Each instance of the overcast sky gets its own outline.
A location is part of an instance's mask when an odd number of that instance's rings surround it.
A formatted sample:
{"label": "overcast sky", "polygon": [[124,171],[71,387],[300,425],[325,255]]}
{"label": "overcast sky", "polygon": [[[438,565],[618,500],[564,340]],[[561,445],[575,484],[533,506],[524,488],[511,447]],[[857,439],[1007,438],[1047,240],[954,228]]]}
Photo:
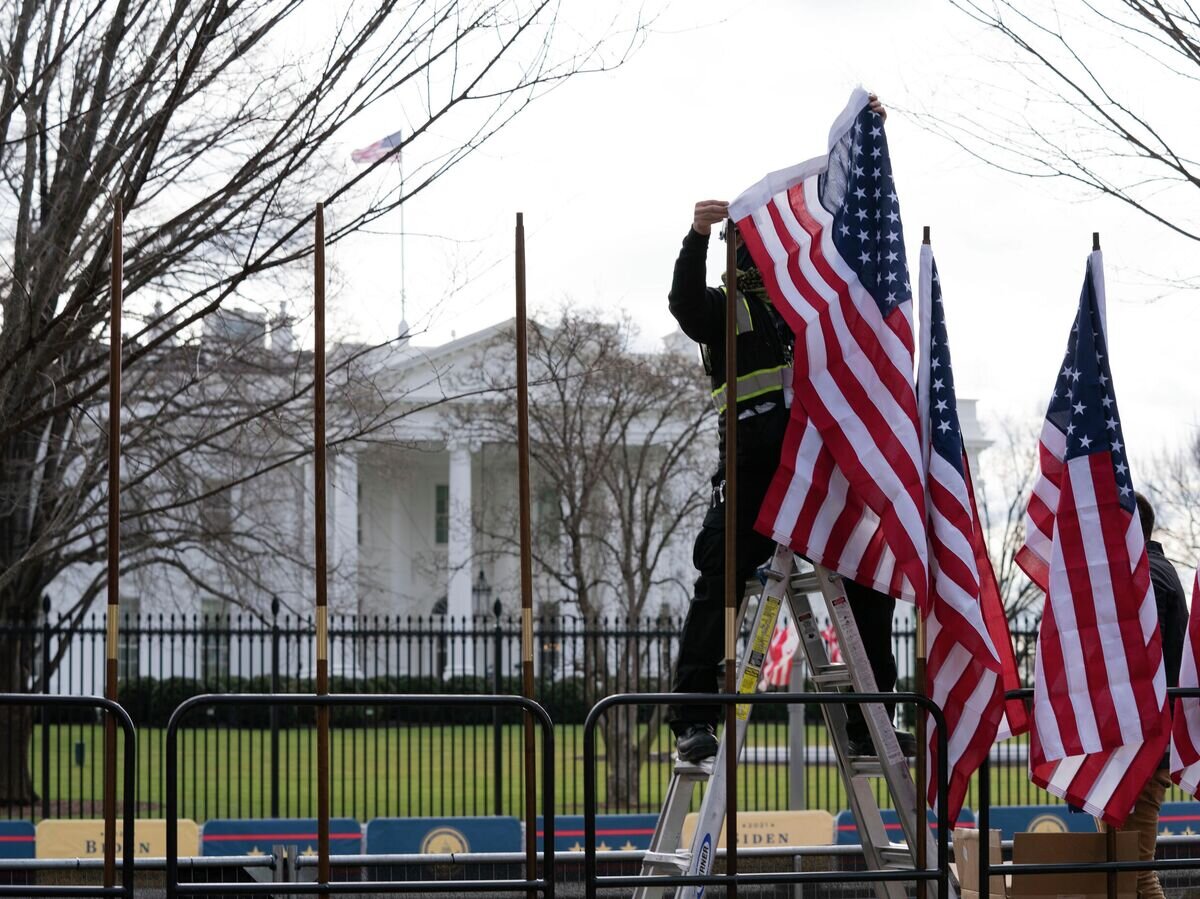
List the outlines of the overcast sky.
{"label": "overcast sky", "polygon": [[[1195,344],[1200,332],[1200,305],[1190,293],[1166,291],[1157,279],[1197,273],[1179,265],[1195,257],[1195,248],[1114,201],[1088,199],[1063,183],[1026,180],[994,170],[920,127],[905,108],[950,115],[967,103],[1011,103],[1014,95],[976,86],[977,80],[1003,85],[1009,74],[990,60],[1009,51],[940,0],[805,2],[770,0],[737,3],[688,0],[670,6],[633,60],[613,73],[582,77],[541,99],[505,132],[405,209],[402,279],[399,213],[333,250],[341,281],[338,309],[344,327],[368,336],[395,332],[400,319],[400,280],[406,286],[408,319],[422,344],[438,343],[506,319],[513,314],[512,249],[514,212],[525,212],[529,294],[534,315],[550,317],[561,303],[626,311],[636,320],[648,345],[674,329],[666,301],[673,262],[698,198],[731,199],[767,172],[823,153],[830,124],[858,83],[875,92],[893,109],[887,127],[911,268],[915,275],[922,225],[929,224],[943,286],[958,395],[977,398],[984,423],[1003,415],[1038,418],[1044,411],[1076,308],[1092,231],[1100,230],[1105,253],[1111,359],[1127,442],[1134,461],[1179,444],[1200,428],[1200,393]],[[1125,78],[1151,114],[1165,109],[1162,74],[1129,72]],[[390,121],[368,121],[346,136],[346,153],[395,129]],[[716,283],[723,260],[721,243],[713,240],[708,279]],[[390,188],[400,172],[389,165],[372,174]],[[1193,148],[1200,134],[1176,135]],[[1194,103],[1184,126],[1195,129]]]}

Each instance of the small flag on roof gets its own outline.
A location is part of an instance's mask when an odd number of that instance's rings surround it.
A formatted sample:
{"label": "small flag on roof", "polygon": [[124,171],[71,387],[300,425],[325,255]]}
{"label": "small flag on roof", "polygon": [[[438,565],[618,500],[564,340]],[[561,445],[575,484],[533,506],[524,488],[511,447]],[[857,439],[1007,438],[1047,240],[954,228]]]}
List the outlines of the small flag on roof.
{"label": "small flag on roof", "polygon": [[402,145],[402,133],[398,131],[363,148],[353,151],[351,155],[352,161],[356,163],[372,163],[384,158],[390,154]]}

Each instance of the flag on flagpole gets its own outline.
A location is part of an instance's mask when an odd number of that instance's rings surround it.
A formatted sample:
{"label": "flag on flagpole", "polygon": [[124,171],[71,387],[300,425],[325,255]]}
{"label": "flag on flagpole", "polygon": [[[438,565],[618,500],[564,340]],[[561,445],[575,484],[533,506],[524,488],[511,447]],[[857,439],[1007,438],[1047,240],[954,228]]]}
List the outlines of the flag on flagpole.
{"label": "flag on flagpole", "polygon": [[[351,161],[362,164],[371,163],[383,158],[402,145],[402,133],[398,131],[363,148],[355,150],[351,153]],[[396,153],[396,160],[400,155]]]}
{"label": "flag on flagpole", "polygon": [[[924,613],[927,647],[926,692],[942,709],[945,715],[949,781],[947,803],[950,820],[957,820],[971,777],[981,765],[998,736],[1005,714],[1004,683],[1018,684],[1015,658],[976,506],[959,420],[940,282],[930,246],[921,249],[919,287],[922,352],[918,388],[922,448],[925,470],[930,572],[929,602]],[[934,808],[937,801],[938,732],[932,717],[927,728],[927,802]],[[989,609],[1001,632],[994,632],[984,611]]]}
{"label": "flag on flagpole", "polygon": [[[1191,795],[1200,798],[1200,698],[1176,698],[1174,709],[1171,752],[1171,778]],[[1197,660],[1200,656],[1200,570],[1198,570],[1194,587],[1186,639],[1184,643],[1178,685],[1182,687],[1200,688],[1200,678],[1197,673]]]}
{"label": "flag on flagpole", "polygon": [[786,687],[789,683],[796,650],[800,642],[799,634],[786,611],[781,611],[774,630],[762,668],[762,678],[759,686],[759,690],[765,690],[767,686]]}
{"label": "flag on flagpole", "polygon": [[764,279],[770,298],[795,333],[794,400],[779,467],[760,512],[756,527],[812,561],[887,594],[923,605],[926,598],[927,565],[913,364],[914,349],[911,292],[899,212],[882,119],[869,109],[866,91],[856,90],[831,130],[828,154],[767,176],[734,200],[729,209]]}
{"label": "flag on flagpole", "polygon": [[819,631],[824,643],[829,662],[840,662],[842,659],[836,629],[830,621],[823,630]]}
{"label": "flag on flagpole", "polygon": [[1015,559],[1046,596],[1037,647],[1030,755],[1031,779],[1041,787],[1117,827],[1122,825],[1143,787],[1164,756],[1170,731],[1164,662],[1144,538],[1136,508],[1108,357],[1101,253],[1090,255],[1078,310],[1062,368],[1051,397],[1039,444],[1040,474],[1027,508],[1025,541]]}

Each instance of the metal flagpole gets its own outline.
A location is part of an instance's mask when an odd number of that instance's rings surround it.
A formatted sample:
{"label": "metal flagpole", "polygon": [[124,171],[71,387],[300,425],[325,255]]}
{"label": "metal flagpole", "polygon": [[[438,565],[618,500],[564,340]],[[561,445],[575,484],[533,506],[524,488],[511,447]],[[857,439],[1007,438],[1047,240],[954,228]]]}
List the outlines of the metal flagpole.
{"label": "metal flagpole", "polygon": [[[522,618],[521,642],[523,695],[532,700],[534,692],[532,619],[532,581],[528,398],[526,286],[525,249],[523,214],[519,211],[516,215],[515,239],[516,331],[520,554]],[[536,769],[533,751],[533,720],[527,711],[524,717],[524,739],[525,823],[527,880],[535,880],[537,872],[536,833]],[[527,892],[531,899],[536,896],[536,889]],[[544,759],[543,764],[553,764],[553,759]]]}
{"label": "metal flagpole", "polygon": [[[732,219],[726,221],[726,312],[725,316],[726,392],[725,422],[726,426],[725,487],[725,585],[725,693],[736,694],[736,624],[739,593],[736,547],[737,535],[737,346],[736,304],[738,296],[736,258],[737,231]],[[737,875],[737,771],[736,704],[730,703],[725,708],[726,774],[727,788],[726,819],[726,874]],[[730,899],[737,899],[737,882],[730,882],[727,892]]]}
{"label": "metal flagpole", "polygon": [[[120,535],[120,435],[122,348],[122,230],[123,208],[119,195],[114,202],[111,255],[109,378],[107,570],[107,621],[105,697],[116,702],[118,693],[119,575]],[[105,718],[104,785],[104,887],[111,888],[115,885],[116,828],[116,721],[110,713]],[[122,880],[125,884],[134,874],[123,869]],[[133,834],[124,834],[124,839],[133,839]]]}
{"label": "metal flagpole", "polygon": [[[916,738],[917,746],[916,773],[918,804],[916,825],[917,832],[917,857],[919,868],[927,865],[927,848],[928,831],[926,810],[928,805],[927,794],[928,763],[927,756],[927,714],[918,707],[916,718]],[[917,694],[927,696],[926,663],[927,658],[925,618],[919,607],[916,611],[916,637],[915,686]],[[929,472],[930,435],[922,435],[923,471]],[[923,245],[931,245],[930,226],[923,227]],[[921,337],[923,351],[930,345],[923,333]],[[926,510],[922,508],[922,515],[928,520]],[[923,383],[919,388],[923,391],[928,388]],[[925,320],[922,316],[922,327],[925,327]],[[983,840],[986,853],[986,836]]]}
{"label": "metal flagpole", "polygon": [[[315,216],[314,270],[314,316],[315,328],[313,358],[314,374],[314,525],[315,542],[316,694],[328,695],[327,550],[326,493],[325,348],[325,245],[323,204],[317,202]],[[330,878],[329,847],[329,707],[317,705],[318,881],[327,884]]]}
{"label": "metal flagpole", "polygon": [[[1117,861],[1117,829],[1110,825],[1106,825],[1106,859],[1109,863]],[[1117,899],[1118,883],[1118,876],[1116,870],[1108,869],[1106,878],[1108,899]],[[1100,237],[1099,232],[1092,232],[1092,253],[1100,252]],[[1107,323],[1103,320],[1102,325],[1105,329],[1105,335],[1107,338]]]}

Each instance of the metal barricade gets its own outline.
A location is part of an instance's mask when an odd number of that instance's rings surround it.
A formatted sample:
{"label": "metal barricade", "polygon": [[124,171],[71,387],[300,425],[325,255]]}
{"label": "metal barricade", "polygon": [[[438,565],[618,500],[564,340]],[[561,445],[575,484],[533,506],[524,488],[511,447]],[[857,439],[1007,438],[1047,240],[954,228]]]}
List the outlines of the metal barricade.
{"label": "metal barricade", "polygon": [[[120,862],[121,886],[115,887],[28,885],[0,885],[0,896],[44,897],[104,897],[115,896],[134,897],[134,834],[137,742],[134,724],[125,709],[117,703],[104,697],[0,693],[0,706],[56,706],[97,708],[112,716],[122,731],[124,739],[123,768],[123,838]],[[22,864],[0,863],[0,870],[40,870],[37,864]],[[53,869],[61,866],[55,864],[39,866],[43,869]]]}
{"label": "metal barricade", "polygon": [[[554,899],[554,742],[553,723],[545,709],[533,700],[513,695],[377,694],[205,694],[188,698],[173,711],[166,728],[166,816],[167,824],[166,899],[184,895],[324,895],[347,893],[414,893],[425,894],[460,892],[539,892],[548,899]],[[467,706],[516,707],[533,716],[541,726],[543,759],[542,794],[545,845],[542,877],[496,881],[367,881],[290,884],[257,884],[180,883],[179,878],[178,838],[175,825],[178,818],[178,732],[182,719],[195,708],[225,705],[285,705],[312,707],[370,705]]]}
{"label": "metal barricade", "polygon": [[[652,882],[662,886],[683,886],[788,884],[881,881],[937,881],[939,899],[947,899],[949,890],[949,867],[947,843],[950,831],[945,802],[948,789],[946,723],[941,708],[929,698],[913,693],[775,693],[729,694],[632,693],[612,695],[601,700],[589,712],[584,725],[584,807],[585,897],[595,899],[599,888],[634,887]],[[694,875],[598,876],[596,846],[596,727],[602,715],[609,707],[631,705],[688,705],[771,704],[859,704],[892,703],[912,703],[931,713],[937,729],[938,767],[936,774],[938,809],[936,834],[937,848],[937,869],[915,867],[909,871],[881,870],[824,872],[814,871]],[[734,835],[726,841],[736,851],[736,839]]]}

